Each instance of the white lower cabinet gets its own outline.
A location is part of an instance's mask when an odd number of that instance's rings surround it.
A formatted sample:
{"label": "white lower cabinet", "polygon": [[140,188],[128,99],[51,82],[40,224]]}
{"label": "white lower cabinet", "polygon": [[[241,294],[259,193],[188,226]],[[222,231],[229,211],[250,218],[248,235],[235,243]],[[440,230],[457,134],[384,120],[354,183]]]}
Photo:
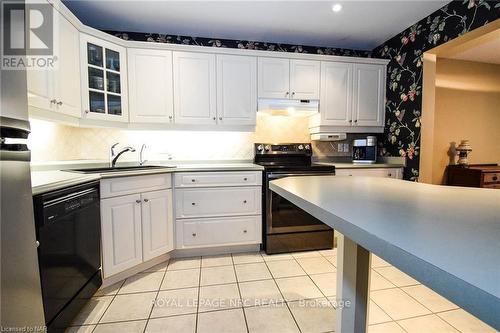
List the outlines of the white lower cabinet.
{"label": "white lower cabinet", "polygon": [[402,179],[403,174],[402,173],[402,168],[363,168],[359,168],[345,169],[336,169],[334,173],[338,176],[358,176],[377,177],[394,178],[398,179]]}
{"label": "white lower cabinet", "polygon": [[140,194],[123,196],[101,200],[101,221],[102,237],[103,269],[104,277],[108,277],[139,264],[143,261],[141,229],[141,198]]}
{"label": "white lower cabinet", "polygon": [[231,217],[215,218],[191,219],[184,221],[178,221],[177,226],[177,238],[180,239],[185,247],[209,246],[214,244],[221,245],[236,245],[242,243],[260,243],[261,239],[261,227],[262,223],[261,216],[246,216],[242,217]]}
{"label": "white lower cabinet", "polygon": [[174,249],[173,226],[172,201],[172,189],[167,190],[151,192],[141,194],[142,204],[142,241],[143,259],[146,261],[170,251]]}
{"label": "white lower cabinet", "polygon": [[[163,190],[151,191],[113,197],[101,199],[101,218],[103,271],[104,279],[173,250],[174,246],[173,229],[172,189],[164,189]],[[123,185],[123,178],[105,180],[112,183],[116,181]],[[147,184],[148,178],[157,176],[142,176]]]}
{"label": "white lower cabinet", "polygon": [[261,199],[262,191],[261,180],[263,174],[259,171],[238,172],[198,172],[175,173],[176,240],[176,248],[182,249],[221,246],[260,244],[262,238],[261,234],[262,222]]}

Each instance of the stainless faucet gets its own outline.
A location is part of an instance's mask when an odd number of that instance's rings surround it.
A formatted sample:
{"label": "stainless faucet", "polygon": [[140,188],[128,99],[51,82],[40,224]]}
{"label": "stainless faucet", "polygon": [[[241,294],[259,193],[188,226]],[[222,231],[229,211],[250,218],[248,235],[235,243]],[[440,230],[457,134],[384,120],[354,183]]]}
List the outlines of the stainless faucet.
{"label": "stainless faucet", "polygon": [[146,144],[143,144],[141,147],[139,157],[139,164],[140,166],[145,165],[143,164],[147,162],[147,159],[144,159],[144,152],[147,147]]}
{"label": "stainless faucet", "polygon": [[128,146],[123,148],[117,153],[115,153],[115,147],[120,143],[116,143],[112,145],[110,149],[110,162],[109,166],[112,168],[114,168],[117,161],[120,156],[124,153],[129,151],[131,152],[135,152],[135,149],[132,147]]}

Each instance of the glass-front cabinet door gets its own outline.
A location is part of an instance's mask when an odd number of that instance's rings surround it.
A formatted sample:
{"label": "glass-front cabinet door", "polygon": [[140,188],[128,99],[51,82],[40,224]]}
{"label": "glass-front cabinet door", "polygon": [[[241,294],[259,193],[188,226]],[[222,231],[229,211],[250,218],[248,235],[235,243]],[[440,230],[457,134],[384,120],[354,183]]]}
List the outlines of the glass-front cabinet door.
{"label": "glass-front cabinet door", "polygon": [[126,49],[120,46],[82,33],[81,38],[82,66],[83,94],[84,117],[90,119],[128,122],[127,88],[126,54]]}

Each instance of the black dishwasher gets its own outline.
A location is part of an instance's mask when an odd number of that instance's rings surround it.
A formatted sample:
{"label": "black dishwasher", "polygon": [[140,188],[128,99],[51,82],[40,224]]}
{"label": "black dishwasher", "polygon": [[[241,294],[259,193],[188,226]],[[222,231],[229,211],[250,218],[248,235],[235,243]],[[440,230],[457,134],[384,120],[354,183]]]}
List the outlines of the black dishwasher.
{"label": "black dishwasher", "polygon": [[70,187],[60,190],[34,196],[35,221],[39,263],[45,319],[49,332],[62,332],[70,324],[74,317],[102,284],[100,256],[101,257],[100,211],[99,182],[93,182]]}

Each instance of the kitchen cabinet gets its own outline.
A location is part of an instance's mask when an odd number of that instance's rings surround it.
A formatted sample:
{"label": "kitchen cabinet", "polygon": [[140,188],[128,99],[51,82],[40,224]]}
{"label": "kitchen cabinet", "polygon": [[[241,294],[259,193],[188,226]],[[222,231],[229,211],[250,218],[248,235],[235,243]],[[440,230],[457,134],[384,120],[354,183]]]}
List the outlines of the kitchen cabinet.
{"label": "kitchen cabinet", "polygon": [[137,265],[172,251],[174,247],[173,214],[172,203],[172,189],[170,189],[170,183],[171,174],[157,174],[140,176],[105,179],[101,181],[101,214],[103,270],[104,278],[120,273]]}
{"label": "kitchen cabinet", "polygon": [[311,60],[276,58],[258,57],[258,98],[265,98],[290,99],[319,99],[320,83],[320,62]]}
{"label": "kitchen cabinet", "polygon": [[128,122],[128,97],[127,74],[126,49],[123,47],[107,41],[85,34],[80,34],[80,49],[81,67],[82,101],[84,112],[84,118],[90,119],[123,122]]}
{"label": "kitchen cabinet", "polygon": [[187,52],[173,52],[173,76],[174,108],[175,122],[179,124],[188,124],[197,125],[216,124],[217,120],[216,115],[216,58],[215,54]]}
{"label": "kitchen cabinet", "polygon": [[217,55],[217,123],[227,125],[256,125],[257,100],[257,62],[256,57],[225,55]]}
{"label": "kitchen cabinet", "polygon": [[357,176],[376,177],[393,178],[398,179],[402,179],[403,173],[402,168],[366,168],[356,167],[358,168],[347,169],[341,168],[343,169],[336,169],[335,174],[338,176]]}
{"label": "kitchen cabinet", "polygon": [[136,49],[127,49],[129,85],[129,114],[131,123],[173,123],[174,119],[173,100],[172,51],[162,50]]}
{"label": "kitchen cabinet", "polygon": [[258,171],[245,171],[241,172],[181,172],[175,174],[176,237],[176,248],[182,249],[206,247],[214,247],[228,245],[249,245],[261,243],[262,214],[261,210],[262,204],[262,173]]}
{"label": "kitchen cabinet", "polygon": [[321,62],[321,86],[320,109],[321,124],[335,126],[350,126],[352,122],[352,97],[351,93],[352,87],[352,79],[353,65],[349,63]]}
{"label": "kitchen cabinet", "polygon": [[79,32],[73,25],[55,10],[53,10],[53,15],[57,17],[58,31],[56,45],[58,45],[55,56],[58,58],[53,69],[27,70],[28,94],[28,105],[40,109],[75,117],[81,117],[81,97],[80,74],[80,50]]}
{"label": "kitchen cabinet", "polygon": [[353,126],[384,126],[384,119],[385,79],[385,66],[366,64],[354,64],[353,110]]}
{"label": "kitchen cabinet", "polygon": [[108,277],[140,264],[143,260],[142,244],[141,237],[141,197],[139,193],[131,195],[123,196],[101,200],[101,214],[103,269],[104,277]]}
{"label": "kitchen cabinet", "polygon": [[146,261],[173,250],[174,246],[173,234],[172,193],[172,189],[143,193],[141,195],[142,202],[141,206],[142,210],[142,240],[143,260]]}
{"label": "kitchen cabinet", "polygon": [[337,62],[330,62],[322,61],[321,66],[320,113],[310,117],[309,127],[311,134],[326,132],[363,133],[380,133],[384,131],[385,111],[384,107],[385,93],[385,77],[386,65]]}

